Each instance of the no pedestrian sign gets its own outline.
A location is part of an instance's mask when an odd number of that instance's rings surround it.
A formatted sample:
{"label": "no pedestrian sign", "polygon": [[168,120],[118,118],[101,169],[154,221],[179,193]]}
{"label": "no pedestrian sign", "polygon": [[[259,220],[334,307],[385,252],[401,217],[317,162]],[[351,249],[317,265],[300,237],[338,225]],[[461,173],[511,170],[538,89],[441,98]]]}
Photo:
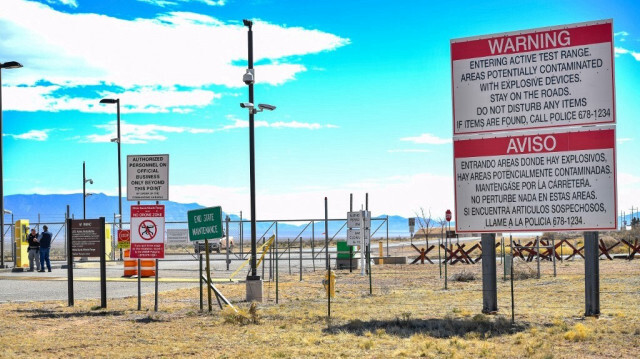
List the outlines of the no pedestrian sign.
{"label": "no pedestrian sign", "polygon": [[131,241],[130,258],[159,259],[164,258],[164,241],[165,211],[164,205],[133,205],[131,208]]}

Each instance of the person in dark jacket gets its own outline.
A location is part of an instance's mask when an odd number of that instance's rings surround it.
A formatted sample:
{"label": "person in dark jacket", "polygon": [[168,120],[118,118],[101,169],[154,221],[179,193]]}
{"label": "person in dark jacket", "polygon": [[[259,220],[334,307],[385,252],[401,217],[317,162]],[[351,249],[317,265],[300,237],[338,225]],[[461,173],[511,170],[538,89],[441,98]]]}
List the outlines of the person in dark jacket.
{"label": "person in dark jacket", "polygon": [[37,270],[40,271],[41,269],[39,254],[39,250],[40,246],[37,233],[35,229],[31,229],[31,233],[29,234],[27,239],[28,241],[28,255],[30,268],[29,271],[34,271],[34,261],[36,264]]}
{"label": "person in dark jacket", "polygon": [[48,227],[44,224],[43,229],[44,231],[38,236],[38,240],[40,244],[40,262],[41,270],[38,272],[44,272],[45,261],[48,271],[51,272],[51,266],[49,256],[52,238],[52,234],[48,231]]}

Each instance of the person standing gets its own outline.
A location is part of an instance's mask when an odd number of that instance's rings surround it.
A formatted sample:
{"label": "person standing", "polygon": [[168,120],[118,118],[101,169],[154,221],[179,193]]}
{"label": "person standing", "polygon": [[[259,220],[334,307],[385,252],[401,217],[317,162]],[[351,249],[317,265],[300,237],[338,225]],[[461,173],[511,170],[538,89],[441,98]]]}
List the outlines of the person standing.
{"label": "person standing", "polygon": [[29,270],[30,272],[34,271],[34,261],[36,264],[37,270],[40,271],[41,269],[40,260],[39,255],[40,257],[39,250],[40,246],[37,233],[35,229],[31,229],[31,232],[27,238],[28,242],[28,255],[30,268]]}
{"label": "person standing", "polygon": [[45,261],[49,273],[51,270],[51,266],[49,257],[52,238],[52,234],[48,230],[48,228],[45,224],[43,227],[44,231],[38,236],[38,240],[40,244],[40,268],[39,272],[44,272]]}

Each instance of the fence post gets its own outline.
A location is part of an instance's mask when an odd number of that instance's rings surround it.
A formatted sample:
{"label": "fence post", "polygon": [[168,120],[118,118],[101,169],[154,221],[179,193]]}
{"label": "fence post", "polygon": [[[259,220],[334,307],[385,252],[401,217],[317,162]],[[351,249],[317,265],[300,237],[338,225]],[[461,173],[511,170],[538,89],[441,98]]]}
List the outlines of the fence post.
{"label": "fence post", "polygon": [[482,257],[482,270],[483,304],[482,312],[486,314],[498,311],[497,300],[496,262],[495,237],[495,233],[484,233],[481,235]]}
{"label": "fence post", "polygon": [[300,281],[303,281],[302,272],[302,267],[303,263],[302,258],[303,253],[302,248],[303,243],[302,242],[302,236],[300,236],[300,246],[299,255],[300,253],[299,263],[300,267],[299,270]]}
{"label": "fence post", "polygon": [[311,241],[312,259],[313,270],[315,273],[316,268],[315,267],[315,260],[314,245],[315,235],[315,231],[314,227],[315,221],[312,221],[312,234]]}
{"label": "fence post", "polygon": [[585,279],[585,316],[597,316],[600,314],[599,281],[599,259],[598,236],[598,232],[584,232]]}
{"label": "fence post", "polygon": [[536,249],[537,267],[537,279],[539,279],[541,278],[540,271],[540,241],[539,236],[536,236]]}

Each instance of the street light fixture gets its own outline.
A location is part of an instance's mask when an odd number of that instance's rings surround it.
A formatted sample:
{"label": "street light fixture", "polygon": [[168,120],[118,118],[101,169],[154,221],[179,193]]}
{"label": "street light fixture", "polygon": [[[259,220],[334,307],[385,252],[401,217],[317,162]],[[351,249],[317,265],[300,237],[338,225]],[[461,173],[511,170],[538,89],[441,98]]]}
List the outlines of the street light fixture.
{"label": "street light fixture", "polygon": [[[3,173],[3,161],[2,122],[2,93],[1,70],[0,73],[0,208],[4,209],[4,195],[3,184],[4,180]],[[5,268],[4,261],[4,212],[0,217],[0,268]],[[15,61],[9,61],[4,63],[0,63],[0,69],[11,69],[20,68],[23,66],[21,64]]]}
{"label": "street light fixture", "polygon": [[100,100],[100,103],[105,104],[117,104],[117,137],[109,141],[117,143],[117,147],[118,177],[118,192],[119,214],[119,228],[122,229],[122,196],[121,173],[121,142],[120,119],[120,100],[118,99],[104,98]]}
{"label": "street light fixture", "polygon": [[86,170],[85,163],[83,160],[83,219],[86,219],[86,197],[87,197],[93,194],[91,193],[86,193],[86,183],[94,184],[92,179],[87,179],[86,176]]}
{"label": "street light fixture", "polygon": [[[262,299],[262,286],[260,278],[257,274],[257,255],[256,240],[257,236],[256,225],[256,207],[255,164],[255,154],[254,115],[265,110],[273,111],[275,106],[264,104],[259,104],[257,110],[254,105],[254,94],[255,72],[253,64],[253,42],[252,21],[244,19],[243,22],[244,26],[248,27],[248,67],[243,77],[243,81],[248,87],[249,97],[248,102],[239,104],[243,108],[247,108],[249,113],[250,172],[251,222],[251,256],[250,260],[251,268],[250,274],[247,277],[247,300]],[[259,282],[260,284],[254,285],[255,282]]]}

